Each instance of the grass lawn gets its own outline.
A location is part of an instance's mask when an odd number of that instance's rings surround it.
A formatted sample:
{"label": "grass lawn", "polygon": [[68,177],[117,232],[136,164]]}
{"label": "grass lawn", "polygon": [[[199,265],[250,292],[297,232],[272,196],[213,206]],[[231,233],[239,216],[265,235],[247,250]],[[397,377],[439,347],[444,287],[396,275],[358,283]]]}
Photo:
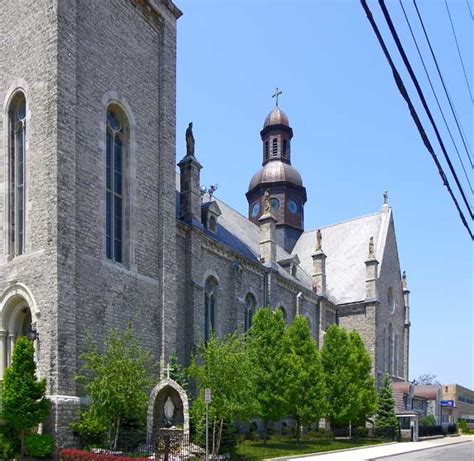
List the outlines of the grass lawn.
{"label": "grass lawn", "polygon": [[281,437],[268,439],[266,447],[261,441],[252,441],[248,440],[238,445],[236,454],[232,459],[252,461],[285,456],[298,455],[358,447],[374,445],[387,442],[384,440],[335,440],[323,438],[305,438],[298,442],[289,438]]}

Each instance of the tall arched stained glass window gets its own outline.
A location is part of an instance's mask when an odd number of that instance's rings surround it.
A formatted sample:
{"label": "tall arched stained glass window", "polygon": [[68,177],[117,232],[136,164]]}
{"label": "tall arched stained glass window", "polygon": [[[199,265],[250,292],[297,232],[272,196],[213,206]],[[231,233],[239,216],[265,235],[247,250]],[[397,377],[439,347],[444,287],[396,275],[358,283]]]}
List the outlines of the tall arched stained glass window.
{"label": "tall arched stained glass window", "polygon": [[248,331],[252,325],[252,320],[255,313],[256,304],[256,300],[254,295],[250,293],[248,293],[245,298],[245,318],[244,331]]}
{"label": "tall arched stained glass window", "polygon": [[125,131],[126,120],[123,114],[116,106],[108,108],[107,115],[106,142],[106,257],[117,262],[123,262],[124,213],[124,207],[125,177],[124,173],[126,142],[126,129]]}
{"label": "tall arched stained glass window", "polygon": [[215,331],[215,321],[217,298],[217,281],[213,277],[209,277],[206,281],[205,286],[205,314],[204,337],[205,341],[208,341],[210,337],[212,331]]}
{"label": "tall arched stained glass window", "polygon": [[9,232],[10,254],[13,256],[23,254],[25,241],[25,158],[26,136],[26,101],[23,92],[18,92],[13,99],[10,105],[8,113],[9,115],[9,207],[8,211],[9,217]]}

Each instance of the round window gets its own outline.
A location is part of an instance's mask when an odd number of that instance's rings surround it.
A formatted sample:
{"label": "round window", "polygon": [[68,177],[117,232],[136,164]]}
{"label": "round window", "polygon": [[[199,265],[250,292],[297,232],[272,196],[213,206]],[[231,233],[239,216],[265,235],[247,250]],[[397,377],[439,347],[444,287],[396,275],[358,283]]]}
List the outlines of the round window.
{"label": "round window", "polygon": [[290,199],[288,202],[288,209],[292,214],[296,214],[298,210],[298,206],[297,202],[293,199]]}
{"label": "round window", "polygon": [[280,202],[277,198],[273,197],[270,199],[271,209],[272,207],[272,212],[276,212],[278,210],[280,206]]}
{"label": "round window", "polygon": [[252,217],[256,217],[259,213],[260,209],[260,204],[257,202],[255,202],[252,206],[252,208],[251,213]]}

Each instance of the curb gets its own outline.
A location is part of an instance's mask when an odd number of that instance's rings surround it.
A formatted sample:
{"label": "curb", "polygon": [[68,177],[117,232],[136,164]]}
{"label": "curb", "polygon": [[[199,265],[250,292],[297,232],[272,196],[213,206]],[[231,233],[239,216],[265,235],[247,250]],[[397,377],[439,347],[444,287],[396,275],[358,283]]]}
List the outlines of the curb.
{"label": "curb", "polygon": [[272,458],[265,458],[265,461],[282,461],[294,459],[301,459],[314,456],[319,456],[336,453],[347,452],[352,451],[374,447],[384,446],[396,444],[400,442],[389,442],[383,443],[349,448],[334,450],[330,450],[322,452],[310,453],[305,454],[301,455],[294,455]]}
{"label": "curb", "polygon": [[412,451],[403,453],[386,455],[380,456],[376,458],[369,458],[365,461],[375,461],[386,458],[405,455],[411,453],[428,450],[437,448],[466,443],[470,443],[473,441],[469,440],[460,440],[462,441],[458,441],[450,443],[442,444],[430,447],[424,447],[412,450]]}
{"label": "curb", "polygon": [[[363,446],[344,449],[335,450],[331,450],[323,452],[310,453],[302,455],[286,456],[282,457],[270,458],[266,458],[265,461],[284,461],[294,459],[303,459],[308,457],[328,455],[329,454],[347,452],[374,447],[379,447],[397,444],[400,443],[412,443],[410,442],[389,442],[373,445],[369,445]],[[446,446],[455,445],[472,442],[474,441],[474,437],[473,440],[461,440],[429,447],[423,447],[412,450],[409,452],[398,453],[380,456],[376,458],[369,458],[365,461],[375,461],[377,460],[391,457],[404,455],[410,453],[432,449]]]}

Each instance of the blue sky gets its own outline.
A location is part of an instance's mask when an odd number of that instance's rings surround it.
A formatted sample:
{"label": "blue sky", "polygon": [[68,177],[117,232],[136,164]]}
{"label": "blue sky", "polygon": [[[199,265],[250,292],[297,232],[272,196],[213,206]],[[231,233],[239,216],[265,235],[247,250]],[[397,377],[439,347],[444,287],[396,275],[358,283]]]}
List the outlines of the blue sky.
{"label": "blue sky", "polygon": [[[292,144],[292,163],[302,174],[308,195],[305,211],[305,228],[311,229],[374,212],[381,207],[383,190],[389,191],[389,203],[393,208],[402,269],[406,270],[411,291],[411,380],[422,373],[434,373],[442,383],[456,382],[473,388],[473,327],[472,244],[394,83],[390,70],[359,1],[285,0],[175,0],[185,14],[178,20],[177,153],[179,160],[185,152],[184,132],[189,121],[193,121],[197,156],[203,167],[202,184],[218,184],[218,196],[243,214],[247,213],[245,194],[251,177],[261,164],[261,141],[259,135],[265,117],[275,104],[271,96],[276,86],[283,90],[279,105],[287,114],[294,132]],[[472,105],[462,72],[444,1],[418,0],[418,4],[447,85],[470,145],[474,147]],[[472,203],[472,196],[426,80],[398,1],[388,1],[387,5],[424,92],[466,193]],[[472,168],[464,152],[425,41],[411,0],[403,0],[464,163],[473,184]],[[472,21],[466,0],[450,0],[449,5],[468,75],[472,81]],[[368,1],[400,71],[404,69],[376,1]],[[407,75],[403,70],[402,75],[440,160],[442,153]],[[454,190],[455,180],[448,176]]]}

